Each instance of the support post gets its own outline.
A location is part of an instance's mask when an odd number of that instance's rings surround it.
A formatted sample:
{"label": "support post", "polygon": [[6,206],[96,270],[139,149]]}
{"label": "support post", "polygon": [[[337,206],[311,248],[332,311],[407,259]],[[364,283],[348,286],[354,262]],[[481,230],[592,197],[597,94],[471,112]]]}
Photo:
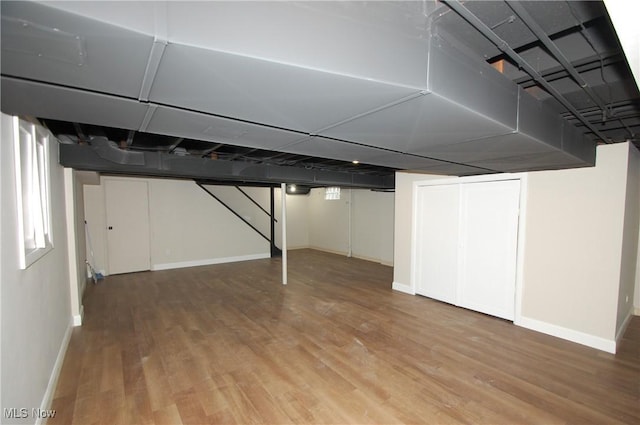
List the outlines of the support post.
{"label": "support post", "polygon": [[282,281],[283,285],[286,285],[288,280],[287,269],[287,249],[286,220],[286,184],[282,182],[281,187],[281,216],[282,238],[281,244],[282,254]]}
{"label": "support post", "polygon": [[270,254],[272,258],[277,256],[275,241],[275,198],[274,193],[275,189],[272,185],[270,188]]}

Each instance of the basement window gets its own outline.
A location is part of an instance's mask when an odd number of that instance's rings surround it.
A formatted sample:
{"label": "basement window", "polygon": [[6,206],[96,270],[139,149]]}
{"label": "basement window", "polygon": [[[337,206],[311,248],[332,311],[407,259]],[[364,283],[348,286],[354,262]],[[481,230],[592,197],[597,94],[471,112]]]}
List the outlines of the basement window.
{"label": "basement window", "polygon": [[14,116],[13,120],[16,186],[18,221],[19,265],[21,269],[25,269],[47,253],[53,248],[51,228],[51,209],[49,188],[50,184],[49,167],[49,134],[44,128]]}
{"label": "basement window", "polygon": [[340,187],[328,187],[326,188],[325,189],[325,200],[340,200]]}

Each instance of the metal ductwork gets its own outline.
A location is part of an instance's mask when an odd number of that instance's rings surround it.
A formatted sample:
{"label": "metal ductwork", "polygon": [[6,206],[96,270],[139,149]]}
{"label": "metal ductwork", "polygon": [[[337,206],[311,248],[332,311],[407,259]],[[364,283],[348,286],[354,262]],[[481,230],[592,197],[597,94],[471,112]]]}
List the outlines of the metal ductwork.
{"label": "metal ductwork", "polygon": [[[454,37],[436,29],[433,22],[437,2],[268,2],[131,2],[112,4],[95,2],[2,2],[2,112],[84,123],[235,145],[440,174],[463,175],[576,167],[595,164],[595,143],[484,61],[467,52]],[[106,150],[104,143],[91,146],[64,145],[61,154],[63,164],[104,171],[112,163],[114,170],[124,167],[149,174],[151,153],[134,159]],[[158,173],[210,179],[212,171],[187,163],[188,158],[163,158],[155,162]],[[265,178],[265,170],[214,170],[219,173],[258,179]],[[308,178],[323,180],[319,175],[296,178],[277,170],[269,172],[270,178],[302,183]]]}

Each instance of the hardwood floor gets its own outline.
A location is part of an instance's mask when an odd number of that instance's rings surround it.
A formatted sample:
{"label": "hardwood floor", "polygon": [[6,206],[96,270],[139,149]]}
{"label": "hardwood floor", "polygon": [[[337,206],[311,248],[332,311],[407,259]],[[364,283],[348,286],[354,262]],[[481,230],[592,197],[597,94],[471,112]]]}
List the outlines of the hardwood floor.
{"label": "hardwood floor", "polygon": [[307,249],[289,252],[289,286],[280,285],[280,260],[269,260],[113,276],[88,289],[85,299],[85,325],[73,331],[52,407],[58,413],[48,424],[200,424],[231,423],[254,424],[307,423],[552,424],[640,424],[640,317],[634,317],[616,356],[527,330],[497,319],[420,297],[391,291],[392,268]]}

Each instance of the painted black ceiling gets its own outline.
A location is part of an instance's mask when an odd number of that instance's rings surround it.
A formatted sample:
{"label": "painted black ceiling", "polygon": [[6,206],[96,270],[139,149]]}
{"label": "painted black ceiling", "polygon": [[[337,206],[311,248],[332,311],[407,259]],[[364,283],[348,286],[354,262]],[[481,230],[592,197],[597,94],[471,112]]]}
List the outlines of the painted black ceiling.
{"label": "painted black ceiling", "polygon": [[[389,186],[394,170],[405,169],[437,174],[464,175],[590,165],[588,155],[553,156],[580,143],[613,143],[629,140],[640,146],[640,95],[602,1],[505,2],[501,1],[289,3],[257,3],[238,6],[243,20],[234,25],[255,36],[268,22],[270,10],[283,9],[307,26],[314,22],[336,24],[336,33],[348,31],[345,22],[352,21],[355,31],[364,28],[361,41],[345,40],[344,53],[303,52],[300,61],[310,73],[323,66],[323,76],[290,73],[282,51],[274,46],[266,63],[255,56],[264,40],[252,39],[245,45],[230,36],[225,42],[242,53],[229,59],[201,59],[193,41],[208,34],[171,35],[171,29],[158,30],[158,16],[170,23],[174,13],[188,13],[174,4],[153,7],[157,30],[149,51],[140,28],[133,28],[130,45],[107,46],[101,36],[113,29],[104,25],[123,25],[125,12],[103,17],[90,4],[60,7],[2,1],[2,111],[36,116],[67,145],[91,145],[92,139],[105,137],[123,152],[159,152],[166,156],[227,161],[257,170],[278,167],[277,178],[288,181],[288,167],[299,183],[325,184],[297,171],[323,172],[328,185],[336,174],[335,182],[356,186],[343,175],[356,175],[372,179],[354,179],[364,186]],[[470,59],[461,62],[460,68],[473,68],[474,61],[493,67],[489,72],[479,65],[477,73],[490,84],[496,77],[486,75],[497,70],[517,88],[512,94],[515,133],[523,133],[527,141],[512,141],[508,122],[503,133],[482,134],[484,122],[479,122],[478,135],[470,138],[475,129],[471,119],[478,115],[491,125],[510,113],[508,106],[497,112],[496,119],[481,108],[503,99],[486,88],[472,106],[460,105],[457,98],[442,105],[453,104],[462,115],[449,117],[438,103],[417,104],[424,99],[440,98],[431,93],[435,71],[429,70],[429,82],[413,84],[417,73],[405,72],[415,55],[409,54],[390,57],[399,46],[387,41],[400,39],[415,44],[418,52],[423,42],[433,51],[453,49]],[[103,58],[147,64],[142,83],[130,74],[110,78],[105,62],[104,86],[86,77],[93,52],[108,52]],[[82,62],[66,73],[61,52],[33,55],[36,48],[56,48],[61,24],[68,24],[68,36],[87,43],[76,47]],[[238,94],[256,102],[250,105],[241,99],[209,97],[208,84],[201,85],[202,99],[175,90],[210,74],[212,83],[221,79]],[[559,131],[554,120],[533,120],[551,128],[527,133],[521,123],[524,111],[541,109],[548,115],[561,116]],[[420,134],[446,120],[450,129],[462,128],[460,138],[439,144]],[[163,65],[175,57],[194,66],[193,75],[163,74]],[[224,67],[243,59],[250,61],[237,70],[246,80],[236,80],[218,69],[195,69],[195,65]],[[362,85],[343,99],[335,93],[322,93],[322,87],[341,87],[342,80]],[[564,136],[550,148],[539,149],[537,140],[563,132],[576,139],[567,144]],[[302,40],[320,40],[316,47],[339,51],[328,33]],[[447,93],[464,98],[455,91],[469,82],[445,83]],[[149,53],[140,58],[126,56],[137,44]],[[339,113],[351,103],[367,112],[354,109],[341,119]],[[24,100],[40,92],[51,103]],[[157,67],[152,86],[146,80],[153,63]],[[296,26],[273,12],[281,27]],[[519,100],[525,96],[536,100],[523,107]],[[226,123],[242,125],[241,131],[229,128],[227,137]],[[445,78],[449,70],[444,65],[436,71]],[[379,69],[362,66],[364,62],[379,63]],[[121,163],[110,172],[127,173]],[[296,46],[284,29],[285,44]],[[375,91],[380,100],[368,101],[366,97]],[[269,92],[269,83],[286,88]],[[340,76],[338,84],[321,80]],[[239,81],[248,81],[246,87],[231,87]],[[293,93],[306,84],[309,93]],[[361,46],[362,61],[352,54]],[[163,77],[172,83],[159,89]],[[137,113],[141,117],[131,125],[129,119]],[[253,181],[260,181],[261,171],[255,171]],[[206,46],[219,54],[225,49]],[[112,3],[112,8],[134,6]],[[210,11],[205,4],[192,7]],[[251,134],[253,126],[265,131]],[[173,48],[184,42],[183,52]],[[292,93],[286,90],[289,77]],[[147,127],[152,118],[160,121]],[[300,124],[291,117],[301,116]]]}

